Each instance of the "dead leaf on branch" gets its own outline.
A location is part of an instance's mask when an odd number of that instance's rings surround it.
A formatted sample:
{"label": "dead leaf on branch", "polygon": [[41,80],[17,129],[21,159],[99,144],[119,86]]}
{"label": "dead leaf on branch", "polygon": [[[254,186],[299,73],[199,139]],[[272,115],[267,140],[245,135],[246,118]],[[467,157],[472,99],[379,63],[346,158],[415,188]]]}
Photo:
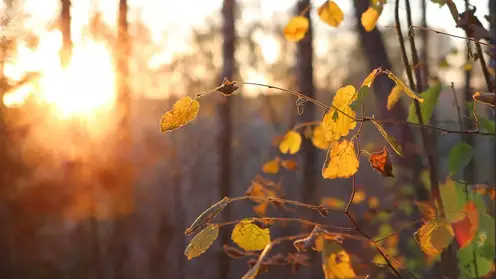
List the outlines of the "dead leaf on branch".
{"label": "dead leaf on branch", "polygon": [[381,173],[383,177],[394,177],[393,173],[392,172],[392,163],[390,159],[389,153],[386,147],[383,147],[383,151],[377,152],[370,154],[369,158],[369,162],[372,168]]}
{"label": "dead leaf on branch", "polygon": [[218,91],[222,93],[223,95],[228,96],[229,96],[236,91],[240,87],[233,81],[228,80],[230,79],[224,78],[222,83],[218,88],[217,86],[216,91]]}
{"label": "dead leaf on branch", "polygon": [[475,15],[475,11],[476,11],[475,7],[472,9],[467,10],[459,15],[459,19],[457,23],[456,27],[463,29],[466,33],[468,38],[472,38],[477,42],[481,40],[481,39],[485,39],[489,41],[490,36],[489,35],[489,31],[486,29],[484,27],[480,21]]}
{"label": "dead leaf on branch", "polygon": [[163,114],[160,125],[162,132],[167,132],[184,126],[196,118],[200,107],[199,101],[188,96],[187,96],[178,100],[173,106],[172,110],[168,111]]}
{"label": "dead leaf on branch", "polygon": [[475,101],[489,105],[493,107],[496,107],[496,93],[483,93],[477,92],[472,96]]}

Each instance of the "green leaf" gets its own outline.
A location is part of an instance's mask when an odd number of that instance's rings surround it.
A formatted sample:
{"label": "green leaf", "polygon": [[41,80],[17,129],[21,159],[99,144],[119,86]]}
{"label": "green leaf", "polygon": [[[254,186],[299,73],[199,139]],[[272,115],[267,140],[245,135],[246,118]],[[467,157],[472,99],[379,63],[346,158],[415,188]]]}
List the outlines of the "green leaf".
{"label": "green leaf", "polygon": [[450,176],[455,174],[464,168],[468,165],[473,156],[473,150],[472,146],[471,146],[466,143],[461,142],[453,147],[450,152],[448,158],[448,165]]}
{"label": "green leaf", "polygon": [[368,86],[361,86],[357,94],[357,98],[354,102],[350,104],[350,106],[356,113],[363,103],[365,98],[368,94],[370,90]]}
{"label": "green leaf", "polygon": [[372,122],[383,137],[389,144],[394,151],[400,156],[403,156],[402,149],[401,145],[398,144],[395,138],[387,134],[387,133],[382,126],[382,125],[374,120],[372,120]]}
{"label": "green leaf", "polygon": [[218,236],[219,229],[216,225],[212,224],[206,227],[199,233],[194,237],[186,248],[184,254],[190,259],[198,256],[202,254],[211,246],[213,242]]}
{"label": "green leaf", "polygon": [[483,118],[479,118],[479,123],[480,125],[486,132],[491,133],[496,133],[496,126],[495,121],[493,121]]}
{"label": "green leaf", "polygon": [[[441,91],[441,84],[437,83],[419,95],[424,99],[424,103],[419,103],[421,110],[422,119],[424,124],[429,124],[431,117],[437,102],[439,96]],[[419,124],[419,121],[416,112],[414,103],[410,104],[409,112],[408,121],[414,123]]]}

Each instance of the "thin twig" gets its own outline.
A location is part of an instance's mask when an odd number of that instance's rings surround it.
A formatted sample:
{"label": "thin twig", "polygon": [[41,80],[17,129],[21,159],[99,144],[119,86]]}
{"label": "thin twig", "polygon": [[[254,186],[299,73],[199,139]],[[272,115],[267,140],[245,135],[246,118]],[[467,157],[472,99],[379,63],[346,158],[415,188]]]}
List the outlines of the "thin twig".
{"label": "thin twig", "polygon": [[489,43],[481,42],[476,40],[472,38],[464,37],[451,34],[444,32],[431,29],[432,28],[418,26],[414,25],[412,25],[408,28],[410,29],[409,32],[412,32],[411,29],[419,29],[433,32],[439,34],[448,36],[461,39],[470,41],[492,48],[496,48],[496,46]]}

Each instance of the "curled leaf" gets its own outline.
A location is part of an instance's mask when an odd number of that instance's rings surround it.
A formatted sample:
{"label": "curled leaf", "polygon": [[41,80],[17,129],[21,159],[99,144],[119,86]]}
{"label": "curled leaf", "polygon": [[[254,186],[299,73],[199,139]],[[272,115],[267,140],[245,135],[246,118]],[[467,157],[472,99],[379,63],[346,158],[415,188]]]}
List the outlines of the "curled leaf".
{"label": "curled leaf", "polygon": [[213,224],[206,227],[199,233],[194,237],[186,248],[184,254],[190,259],[198,256],[204,253],[211,245],[218,235],[219,230],[217,226]]}
{"label": "curled leaf", "polygon": [[222,200],[213,205],[201,214],[193,223],[190,227],[186,229],[185,234],[189,234],[193,233],[203,226],[209,222],[223,210],[229,203],[229,198],[225,196]]}
{"label": "curled leaf", "polygon": [[268,228],[263,229],[258,226],[254,223],[252,219],[244,219],[235,226],[232,233],[231,238],[238,246],[242,248],[246,251],[256,251],[264,249],[264,247],[270,243],[270,232]]}
{"label": "curled leaf", "polygon": [[302,138],[300,134],[297,132],[293,131],[289,131],[285,136],[282,142],[280,143],[279,148],[280,152],[284,154],[288,153],[290,154],[294,154],[298,152],[300,148],[302,142]]}
{"label": "curled leaf", "polygon": [[224,78],[222,83],[218,88],[217,86],[216,91],[218,91],[222,93],[223,95],[228,96],[235,92],[239,87],[235,82],[231,81],[226,78]]}
{"label": "curled leaf", "polygon": [[287,25],[285,26],[284,31],[284,35],[287,40],[295,42],[299,41],[304,38],[309,28],[309,21],[306,17],[302,16],[298,16],[291,18]]}
{"label": "curled leaf", "polygon": [[369,162],[372,168],[382,174],[382,176],[387,177],[394,177],[393,173],[392,172],[392,163],[389,156],[388,150],[384,146],[382,150],[382,151],[370,154],[369,158]]}
{"label": "curled leaf", "polygon": [[421,104],[424,100],[411,89],[400,79],[390,71],[388,70],[384,70],[384,71],[388,76],[388,77],[396,83],[401,89],[407,95],[411,98],[420,102]]}
{"label": "curled leaf", "polygon": [[397,85],[395,85],[388,96],[387,103],[387,109],[390,110],[391,110],[394,105],[400,100],[401,92],[402,92],[401,87],[400,87]]}
{"label": "curled leaf", "polygon": [[320,19],[324,22],[333,27],[338,27],[344,19],[344,15],[342,11],[338,5],[333,1],[325,1],[318,9],[318,14]]}
{"label": "curled leaf", "polygon": [[472,96],[475,101],[489,105],[493,107],[496,107],[496,93],[483,93],[477,92]]}
{"label": "curled leaf", "polygon": [[160,125],[162,132],[167,132],[181,127],[187,124],[196,118],[200,105],[198,101],[187,96],[178,100],[173,106],[172,110],[168,111],[163,114]]}
{"label": "curled leaf", "polygon": [[395,138],[389,135],[384,129],[381,124],[374,120],[372,120],[372,122],[383,137],[398,155],[403,156],[402,149],[401,145],[398,144]]}
{"label": "curled leaf", "polygon": [[382,68],[378,67],[380,68],[375,68],[364,80],[362,84],[362,88],[364,86],[371,87],[372,84],[377,76],[382,72]]}
{"label": "curled leaf", "polygon": [[334,143],[328,153],[326,161],[323,168],[322,173],[323,178],[329,179],[340,178],[347,178],[351,176],[357,172],[359,166],[359,162],[356,156],[355,150],[353,142],[349,142],[347,139],[343,139],[342,141]]}

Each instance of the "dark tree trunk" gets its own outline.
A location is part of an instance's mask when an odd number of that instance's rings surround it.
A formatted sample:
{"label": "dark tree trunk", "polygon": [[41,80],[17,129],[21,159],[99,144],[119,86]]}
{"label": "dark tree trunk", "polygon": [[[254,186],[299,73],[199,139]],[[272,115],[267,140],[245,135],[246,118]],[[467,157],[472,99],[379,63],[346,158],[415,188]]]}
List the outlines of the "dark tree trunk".
{"label": "dark tree trunk", "polygon": [[[398,157],[398,163],[405,168],[411,169],[413,173],[411,177],[404,178],[409,180],[415,185],[416,193],[416,199],[421,200],[427,200],[429,196],[427,191],[418,178],[419,178],[421,169],[421,159],[417,154],[415,150],[412,131],[410,127],[406,125],[384,125],[384,127],[391,136],[395,137],[402,146],[404,153],[404,157]],[[355,8],[355,16],[357,20],[357,27],[363,50],[367,56],[370,71],[378,67],[386,69],[391,69],[391,65],[379,30],[376,28],[370,32],[366,32],[361,24],[361,15],[369,6],[369,0],[354,0]],[[381,75],[374,81],[373,85],[374,95],[379,117],[383,119],[388,119],[403,120],[407,119],[407,113],[402,105],[397,104],[389,112],[386,107],[388,95],[395,84],[388,77]]]}
{"label": "dark tree trunk", "polygon": [[[219,171],[218,176],[218,181],[220,189],[220,199],[231,196],[231,164],[232,128],[232,115],[231,111],[232,103],[232,97],[222,97],[218,105],[218,113],[220,126],[220,130],[218,136]],[[235,0],[224,0],[222,10],[223,25],[222,29],[223,37],[222,53],[223,61],[223,66],[222,73],[219,79],[219,85],[223,78],[232,80],[235,73],[235,58],[234,54],[236,37],[235,32]],[[221,251],[219,254],[219,279],[227,279],[229,276],[229,258]],[[227,230],[220,231],[220,239],[222,244],[229,243],[229,234]],[[229,208],[225,208],[222,212],[222,218],[226,221],[230,219],[230,212]]]}
{"label": "dark tree trunk", "polygon": [[70,61],[72,54],[72,50],[73,46],[71,36],[71,15],[70,11],[71,5],[71,0],[61,0],[60,26],[61,31],[63,39],[63,44],[60,53],[60,61],[62,66],[67,66]]}
{"label": "dark tree trunk", "polygon": [[[308,11],[305,15],[310,23],[309,29],[305,37],[297,43],[296,68],[297,85],[298,91],[310,97],[315,99],[315,92],[313,70],[313,37],[311,20]],[[303,182],[300,191],[301,201],[305,203],[316,204],[317,178],[318,173],[317,158],[317,150],[312,144],[310,140],[304,140],[302,145],[303,159]],[[301,118],[303,122],[310,122],[315,120],[315,113],[316,109],[314,105],[306,105]],[[296,13],[299,14],[310,4],[310,0],[302,0],[297,3]]]}

